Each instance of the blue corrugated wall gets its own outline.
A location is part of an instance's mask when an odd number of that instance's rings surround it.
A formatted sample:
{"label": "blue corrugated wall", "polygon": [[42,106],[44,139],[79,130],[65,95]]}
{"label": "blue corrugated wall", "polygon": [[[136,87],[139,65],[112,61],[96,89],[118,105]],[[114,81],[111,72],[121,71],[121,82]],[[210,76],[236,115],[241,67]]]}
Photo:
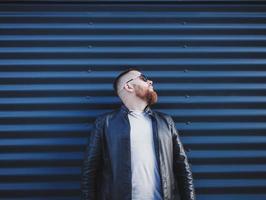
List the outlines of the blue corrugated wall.
{"label": "blue corrugated wall", "polygon": [[153,80],[159,96],[159,103],[153,108],[173,115],[192,166],[198,200],[266,200],[266,194],[266,58],[266,2],[259,1],[134,1],[53,1],[0,2],[0,170],[0,199],[11,200],[19,199],[36,200],[79,199],[80,190],[80,172],[83,153],[92,124],[96,116],[102,113],[119,107],[120,102],[112,93],[112,81],[119,72],[128,67],[138,67]]}

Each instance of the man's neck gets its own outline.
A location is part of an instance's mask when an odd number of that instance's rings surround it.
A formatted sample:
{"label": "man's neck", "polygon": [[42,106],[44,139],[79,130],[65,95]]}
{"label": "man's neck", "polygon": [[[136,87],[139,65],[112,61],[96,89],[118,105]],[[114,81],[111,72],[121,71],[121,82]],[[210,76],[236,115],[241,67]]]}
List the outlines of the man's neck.
{"label": "man's neck", "polygon": [[140,111],[144,111],[145,107],[146,109],[147,103],[145,102],[130,102],[132,103],[128,102],[124,102],[124,105],[130,110]]}

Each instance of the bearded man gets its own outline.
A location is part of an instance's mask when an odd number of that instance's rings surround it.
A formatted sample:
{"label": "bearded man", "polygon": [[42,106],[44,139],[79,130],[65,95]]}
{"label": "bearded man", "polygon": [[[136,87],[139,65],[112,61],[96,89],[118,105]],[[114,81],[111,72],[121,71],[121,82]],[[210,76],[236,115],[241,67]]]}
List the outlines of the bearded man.
{"label": "bearded man", "polygon": [[150,105],[157,103],[157,94],[153,88],[153,82],[139,71],[135,69],[128,69],[118,75],[113,84],[116,93],[123,103],[119,109],[101,116],[97,118],[91,133],[85,156],[82,173],[81,195],[83,200],[195,200],[195,195],[192,174],[183,146],[181,142],[173,120],[169,115],[156,111],[151,110]]}

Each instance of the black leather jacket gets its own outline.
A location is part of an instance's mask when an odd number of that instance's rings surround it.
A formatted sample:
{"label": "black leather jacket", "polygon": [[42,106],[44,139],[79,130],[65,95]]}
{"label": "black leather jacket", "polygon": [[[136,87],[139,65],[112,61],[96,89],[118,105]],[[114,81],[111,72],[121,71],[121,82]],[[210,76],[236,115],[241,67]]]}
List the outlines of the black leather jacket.
{"label": "black leather jacket", "polygon": [[[123,104],[120,109],[101,116],[97,118],[89,140],[89,144],[85,156],[82,173],[81,191],[83,200],[131,200],[132,185],[131,180],[131,164],[130,141],[130,126],[128,118],[128,110]],[[159,165],[162,190],[162,195],[164,200],[195,200],[195,195],[191,170],[183,147],[178,134],[175,128],[174,122],[170,116],[160,112],[152,111],[148,106],[144,110],[151,116],[152,122],[156,157]]]}

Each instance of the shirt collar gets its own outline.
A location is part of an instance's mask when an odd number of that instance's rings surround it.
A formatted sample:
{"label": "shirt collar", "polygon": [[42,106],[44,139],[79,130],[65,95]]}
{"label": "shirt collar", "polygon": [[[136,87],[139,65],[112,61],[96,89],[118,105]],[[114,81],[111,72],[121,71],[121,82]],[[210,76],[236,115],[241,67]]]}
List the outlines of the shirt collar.
{"label": "shirt collar", "polygon": [[[153,115],[153,112],[149,106],[147,105],[144,110],[145,113],[149,115]],[[125,113],[129,114],[131,112],[123,103],[121,106],[121,110]]]}

